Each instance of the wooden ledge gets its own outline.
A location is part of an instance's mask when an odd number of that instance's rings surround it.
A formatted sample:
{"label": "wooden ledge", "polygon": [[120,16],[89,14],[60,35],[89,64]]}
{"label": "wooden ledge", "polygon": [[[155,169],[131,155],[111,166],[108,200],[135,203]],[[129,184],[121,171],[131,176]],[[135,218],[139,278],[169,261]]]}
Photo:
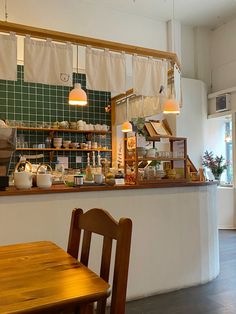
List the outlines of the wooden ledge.
{"label": "wooden ledge", "polygon": [[10,187],[5,190],[7,191],[0,191],[0,196],[19,196],[44,194],[61,193],[89,192],[94,191],[107,191],[120,190],[139,189],[166,188],[183,187],[202,186],[213,185],[218,183],[216,181],[204,182],[200,182],[196,181],[194,182],[174,182],[160,183],[140,185],[118,185],[112,186],[106,185],[98,186],[90,186],[86,185],[78,187],[68,187],[62,184],[60,185],[54,185],[49,189],[41,189],[34,187],[30,189],[24,190],[19,190],[14,187]]}

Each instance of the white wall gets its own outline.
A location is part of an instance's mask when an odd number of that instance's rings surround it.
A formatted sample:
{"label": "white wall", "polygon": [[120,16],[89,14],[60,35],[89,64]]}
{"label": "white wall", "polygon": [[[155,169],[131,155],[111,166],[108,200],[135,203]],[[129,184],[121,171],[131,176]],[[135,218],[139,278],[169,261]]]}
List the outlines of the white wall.
{"label": "white wall", "polygon": [[207,89],[210,90],[211,81],[210,70],[210,36],[211,32],[207,28],[201,27],[195,27],[182,25],[182,35],[181,39],[182,53],[182,73],[183,77],[192,78],[196,79],[201,80],[207,85]]}
{"label": "white wall", "polygon": [[213,31],[211,37],[211,58],[212,80],[212,92],[215,92],[224,89],[236,86],[236,41],[235,37],[236,27],[236,18],[228,23],[225,24]]}
{"label": "white wall", "polygon": [[182,58],[182,73],[183,77],[191,78],[195,78],[196,74],[195,67],[195,43],[194,28],[190,26],[188,26],[182,25],[181,30],[181,42],[182,52],[181,50]]}
{"label": "white wall", "polygon": [[196,78],[205,82],[207,86],[207,90],[209,91],[211,87],[211,81],[210,60],[210,38],[211,32],[208,28],[202,27],[199,27],[195,28],[195,56],[196,74]]}
{"label": "white wall", "polygon": [[[139,16],[124,13],[106,8],[102,8],[95,2],[91,3],[75,0],[66,1],[64,0],[44,0],[40,1],[34,0],[8,0],[8,21],[32,26],[39,27],[96,38],[103,39],[136,45],[162,50],[166,50],[167,46],[167,36],[166,23]],[[0,1],[0,19],[4,21],[4,1]]]}
{"label": "white wall", "polygon": [[187,150],[191,160],[198,169],[201,165],[201,157],[205,149],[204,136],[205,138],[205,124],[207,116],[207,102],[206,85],[202,81],[184,78],[182,79],[183,101],[183,107],[181,108],[181,112],[179,116],[177,116],[177,124],[176,128],[178,136],[182,136],[187,137]]}

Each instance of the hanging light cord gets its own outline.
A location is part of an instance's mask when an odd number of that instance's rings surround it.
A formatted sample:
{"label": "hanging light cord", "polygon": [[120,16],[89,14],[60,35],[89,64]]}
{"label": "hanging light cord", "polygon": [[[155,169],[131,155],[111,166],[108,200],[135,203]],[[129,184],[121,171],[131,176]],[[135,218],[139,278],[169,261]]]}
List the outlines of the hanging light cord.
{"label": "hanging light cord", "polygon": [[8,15],[7,4],[7,0],[5,0],[5,22],[9,21],[8,20]]}
{"label": "hanging light cord", "polygon": [[172,0],[172,16],[173,30],[173,52],[175,52],[175,5],[174,0]]}
{"label": "hanging light cord", "polygon": [[[175,52],[175,0],[172,0],[172,14],[173,30],[173,52]],[[174,71],[174,65],[171,61],[171,65],[173,69],[173,77],[171,79],[171,94],[173,97],[172,92],[173,94],[173,87]]]}
{"label": "hanging light cord", "polygon": [[128,121],[129,120],[128,117],[128,105],[129,99],[130,98],[126,97],[126,120]]}
{"label": "hanging light cord", "polygon": [[76,65],[77,75],[79,71],[78,66],[79,68],[78,63],[78,49],[79,49],[77,44],[77,55],[76,59],[77,57],[76,61]]}

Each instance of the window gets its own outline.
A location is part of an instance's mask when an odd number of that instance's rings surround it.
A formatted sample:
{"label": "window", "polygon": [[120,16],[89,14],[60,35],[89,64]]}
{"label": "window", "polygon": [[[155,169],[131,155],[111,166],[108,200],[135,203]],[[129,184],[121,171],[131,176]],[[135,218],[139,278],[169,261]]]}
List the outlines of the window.
{"label": "window", "polygon": [[226,170],[226,183],[231,184],[233,183],[233,168],[232,163],[233,159],[232,152],[232,120],[230,119],[226,119],[225,126],[225,137],[226,155],[226,160],[228,164],[228,166]]}

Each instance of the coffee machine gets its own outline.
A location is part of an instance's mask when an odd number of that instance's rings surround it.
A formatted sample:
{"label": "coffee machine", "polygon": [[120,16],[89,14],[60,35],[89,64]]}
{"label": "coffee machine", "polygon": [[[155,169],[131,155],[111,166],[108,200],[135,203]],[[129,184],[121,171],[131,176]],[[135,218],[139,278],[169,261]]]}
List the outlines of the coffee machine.
{"label": "coffee machine", "polygon": [[8,173],[12,155],[16,148],[16,129],[14,128],[1,128],[0,126],[0,190],[5,190],[9,185],[9,180]]}

